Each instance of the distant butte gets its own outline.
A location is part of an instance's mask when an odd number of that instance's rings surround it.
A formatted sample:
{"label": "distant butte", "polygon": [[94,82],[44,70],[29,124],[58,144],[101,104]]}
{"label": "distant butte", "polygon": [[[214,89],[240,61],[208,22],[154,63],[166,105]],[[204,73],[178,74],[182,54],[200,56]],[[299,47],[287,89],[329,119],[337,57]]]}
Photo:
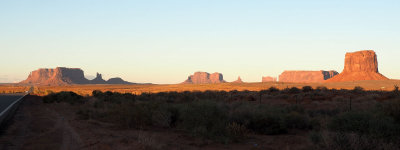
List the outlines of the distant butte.
{"label": "distant butte", "polygon": [[240,77],[240,75],[237,80],[232,82],[233,83],[244,83]]}
{"label": "distant butte", "polygon": [[45,85],[50,85],[57,86],[61,85],[80,84],[135,84],[128,82],[124,81],[120,78],[112,78],[107,81],[103,79],[101,74],[97,73],[97,75],[95,79],[91,80],[86,79],[84,76],[84,72],[79,68],[74,68],[58,67],[54,69],[39,69],[31,72],[27,79],[19,83],[22,84]]}
{"label": "distant butte", "polygon": [[276,77],[264,76],[266,77],[262,77],[262,82],[277,82],[277,78]]}
{"label": "distant butte", "polygon": [[202,84],[219,83],[224,83],[227,81],[223,80],[223,76],[222,74],[217,72],[210,74],[206,72],[195,72],[194,75],[190,75],[187,80],[186,80],[181,84]]}
{"label": "distant butte", "polygon": [[334,77],[331,79],[327,80],[327,82],[339,82],[350,81],[371,80],[389,80],[388,78],[379,73],[378,66],[377,56],[375,52],[372,50],[365,50],[361,51],[354,52],[348,53],[346,53],[345,58],[345,63],[343,71],[338,75]]}

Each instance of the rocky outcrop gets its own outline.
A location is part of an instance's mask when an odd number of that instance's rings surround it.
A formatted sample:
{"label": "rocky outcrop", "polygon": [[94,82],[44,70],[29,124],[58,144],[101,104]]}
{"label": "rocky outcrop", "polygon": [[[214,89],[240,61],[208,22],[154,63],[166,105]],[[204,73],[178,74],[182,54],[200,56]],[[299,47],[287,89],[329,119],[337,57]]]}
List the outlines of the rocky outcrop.
{"label": "rocky outcrop", "polygon": [[50,85],[57,86],[61,85],[78,84],[131,84],[133,83],[126,82],[119,78],[113,78],[107,81],[103,79],[101,74],[97,73],[97,75],[95,79],[91,80],[86,79],[84,75],[84,72],[79,68],[72,68],[58,67],[54,69],[39,69],[31,72],[27,79],[19,83],[22,84],[45,85]]}
{"label": "rocky outcrop", "polygon": [[320,70],[322,71],[284,71],[279,77],[279,81],[282,82],[302,83],[314,83],[323,82],[328,79],[329,79],[338,74],[338,72],[334,71],[326,71]]}
{"label": "rocky outcrop", "polygon": [[92,84],[106,84],[107,82],[102,78],[102,74],[96,73],[96,79],[95,77],[92,81],[91,79],[90,82]]}
{"label": "rocky outcrop", "polygon": [[206,72],[195,72],[194,75],[189,76],[187,80],[182,83],[185,84],[203,84],[218,83],[222,83],[227,82],[223,80],[223,75],[220,73],[215,72],[217,73],[210,74]]}
{"label": "rocky outcrop", "polygon": [[232,82],[233,83],[244,83],[240,77],[240,75],[237,80]]}
{"label": "rocky outcrop", "polygon": [[265,76],[267,77],[262,77],[262,82],[276,82],[277,80],[277,78],[275,77]]}
{"label": "rocky outcrop", "polygon": [[331,79],[327,80],[327,82],[338,82],[349,81],[370,80],[389,80],[388,78],[379,73],[378,66],[377,56],[375,52],[372,50],[362,50],[364,51],[359,51],[350,53],[346,53],[345,58],[345,65],[343,71],[338,75]]}

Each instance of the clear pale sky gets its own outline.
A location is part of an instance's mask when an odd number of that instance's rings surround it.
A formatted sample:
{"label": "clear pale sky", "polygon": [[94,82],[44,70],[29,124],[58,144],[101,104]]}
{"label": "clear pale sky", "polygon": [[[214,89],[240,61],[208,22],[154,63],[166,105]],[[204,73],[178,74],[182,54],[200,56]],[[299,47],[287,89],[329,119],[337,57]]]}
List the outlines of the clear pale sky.
{"label": "clear pale sky", "polygon": [[102,73],[104,78],[119,77],[132,82],[171,83],[180,83],[195,71],[222,72],[226,81],[234,81],[239,75],[245,82],[260,82],[262,76],[277,76],[284,70],[343,70],[345,52],[372,49],[377,52],[380,72],[390,78],[400,79],[400,2],[396,0],[296,0],[159,0],[136,1],[132,0],[18,0],[0,0],[0,82],[17,82],[26,78],[30,72],[39,68],[53,68],[59,66],[82,68],[87,76],[93,76],[97,72]]}

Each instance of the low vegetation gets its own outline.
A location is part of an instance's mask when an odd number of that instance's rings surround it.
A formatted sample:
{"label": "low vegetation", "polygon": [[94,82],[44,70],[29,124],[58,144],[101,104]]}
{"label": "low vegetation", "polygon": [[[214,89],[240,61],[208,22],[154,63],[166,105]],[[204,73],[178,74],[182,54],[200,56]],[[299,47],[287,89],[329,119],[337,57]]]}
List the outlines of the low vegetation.
{"label": "low vegetation", "polygon": [[[400,96],[397,88],[392,91],[366,91],[359,86],[351,90],[339,90],[322,87],[313,88],[309,86],[300,88],[293,87],[280,90],[273,87],[259,91],[208,91],[144,93],[138,95],[127,93],[93,91],[91,96],[83,97],[71,92],[51,93],[43,98],[44,103],[65,102],[79,106],[77,113],[80,119],[89,120],[96,120],[111,123],[126,129],[145,129],[160,128],[185,133],[194,137],[225,143],[246,141],[247,138],[256,135],[307,134],[312,145],[311,149],[398,149],[400,145]],[[332,104],[325,108],[324,104]]]}

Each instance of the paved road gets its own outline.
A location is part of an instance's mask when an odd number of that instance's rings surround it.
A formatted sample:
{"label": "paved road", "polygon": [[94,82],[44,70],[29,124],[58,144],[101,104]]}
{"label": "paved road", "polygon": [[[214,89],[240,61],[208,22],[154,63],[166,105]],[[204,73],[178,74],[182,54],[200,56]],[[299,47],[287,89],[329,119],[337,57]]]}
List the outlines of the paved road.
{"label": "paved road", "polygon": [[25,95],[25,93],[21,94],[0,94],[0,113],[4,111],[7,107],[17,100]]}

